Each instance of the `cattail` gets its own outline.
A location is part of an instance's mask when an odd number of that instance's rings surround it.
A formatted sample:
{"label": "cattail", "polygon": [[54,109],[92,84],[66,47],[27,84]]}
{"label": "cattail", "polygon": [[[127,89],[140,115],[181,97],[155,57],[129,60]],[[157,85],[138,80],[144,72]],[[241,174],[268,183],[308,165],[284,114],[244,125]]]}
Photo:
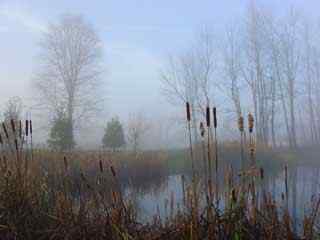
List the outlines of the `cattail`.
{"label": "cattail", "polygon": [[3,145],[3,141],[1,133],[0,134],[0,144]]}
{"label": "cattail", "polygon": [[248,115],[248,120],[249,132],[252,133],[253,132],[254,124],[254,119],[252,114],[250,112]]}
{"label": "cattail", "polygon": [[244,120],[242,116],[240,116],[238,120],[238,127],[240,132],[243,132],[244,130]]}
{"label": "cattail", "polygon": [[204,137],[205,133],[205,129],[203,123],[204,122],[200,122],[200,131],[201,137]]}
{"label": "cattail", "polygon": [[21,140],[22,136],[22,122],[20,119],[19,124],[19,137]]}
{"label": "cattail", "polygon": [[15,123],[14,119],[11,119],[10,123],[11,121],[11,125],[12,131],[14,134],[16,132]]}
{"label": "cattail", "polygon": [[25,123],[25,133],[27,137],[29,134],[29,120],[26,120]]}
{"label": "cattail", "polygon": [[231,198],[232,202],[237,202],[237,197],[236,190],[233,188],[231,191]]}
{"label": "cattail", "polygon": [[264,169],[262,168],[260,168],[260,175],[262,181],[264,178]]}
{"label": "cattail", "polygon": [[214,107],[213,110],[213,116],[214,124],[214,128],[217,128],[217,120],[216,107]]}
{"label": "cattail", "polygon": [[28,121],[30,122],[30,134],[31,136],[33,131],[32,124],[32,120]]}
{"label": "cattail", "polygon": [[255,146],[252,142],[252,144],[250,144],[250,156],[253,157],[254,157],[255,153]]}
{"label": "cattail", "polygon": [[113,177],[116,177],[116,173],[115,170],[113,166],[110,166],[111,174],[112,172]]}
{"label": "cattail", "polygon": [[186,107],[187,121],[190,122],[191,118],[190,110],[190,106],[189,102],[186,102]]}
{"label": "cattail", "polygon": [[210,110],[209,106],[207,106],[206,111],[206,121],[207,127],[210,127]]}
{"label": "cattail", "polygon": [[64,159],[64,163],[65,171],[68,171],[68,162],[66,156],[64,156],[63,161]]}
{"label": "cattail", "polygon": [[16,139],[14,140],[15,146],[16,151],[18,151],[18,140]]}
{"label": "cattail", "polygon": [[103,164],[101,160],[99,160],[99,164],[100,172],[103,173]]}
{"label": "cattail", "polygon": [[9,135],[5,124],[3,121],[2,125],[6,138],[9,139]]}

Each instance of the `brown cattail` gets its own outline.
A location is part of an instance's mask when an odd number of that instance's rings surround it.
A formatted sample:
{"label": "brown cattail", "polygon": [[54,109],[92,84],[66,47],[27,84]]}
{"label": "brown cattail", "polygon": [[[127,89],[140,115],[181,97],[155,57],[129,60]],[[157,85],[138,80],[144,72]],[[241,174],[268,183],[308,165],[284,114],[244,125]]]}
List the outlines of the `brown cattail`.
{"label": "brown cattail", "polygon": [[254,119],[252,114],[250,112],[248,115],[248,120],[249,132],[252,133],[253,132],[254,124]]}
{"label": "brown cattail", "polygon": [[244,130],[244,120],[242,116],[240,116],[238,120],[238,127],[240,132],[243,132]]}
{"label": "brown cattail", "polygon": [[25,133],[27,137],[29,134],[29,120],[26,120],[25,123]]}
{"label": "brown cattail", "polygon": [[19,137],[21,140],[22,136],[22,122],[20,119],[19,124]]}
{"label": "brown cattail", "polygon": [[4,121],[2,124],[3,130],[7,139],[9,139],[9,135],[5,124]]}
{"label": "brown cattail", "polygon": [[29,120],[30,124],[30,134],[31,136],[33,131],[32,124],[32,120]]}
{"label": "brown cattail", "polygon": [[264,178],[264,169],[262,168],[260,168],[260,175],[262,181]]}
{"label": "brown cattail", "polygon": [[112,172],[113,177],[116,177],[116,173],[115,170],[113,166],[110,166],[111,174]]}
{"label": "brown cattail", "polygon": [[207,106],[206,111],[206,121],[207,127],[210,127],[210,110],[209,106]]}
{"label": "brown cattail", "polygon": [[235,189],[233,188],[231,191],[231,198],[232,202],[237,202],[237,194]]}
{"label": "brown cattail", "polygon": [[15,123],[14,119],[11,119],[10,123],[11,121],[11,125],[12,131],[14,134],[16,132]]}
{"label": "brown cattail", "polygon": [[16,139],[14,140],[15,146],[15,148],[18,153],[18,140]]}
{"label": "brown cattail", "polygon": [[63,161],[64,159],[64,163],[65,171],[68,171],[68,162],[66,156],[64,156]]}
{"label": "brown cattail", "polygon": [[200,122],[200,131],[201,137],[204,137],[205,131],[204,125],[203,122]]}
{"label": "brown cattail", "polygon": [[100,172],[103,173],[103,165],[102,160],[99,160],[99,164]]}
{"label": "brown cattail", "polygon": [[190,110],[190,106],[189,102],[186,102],[186,107],[187,121],[190,122],[191,118]]}
{"label": "brown cattail", "polygon": [[0,144],[3,145],[3,141],[1,133],[0,134]]}
{"label": "brown cattail", "polygon": [[213,116],[214,124],[214,128],[217,128],[217,120],[216,107],[214,107],[213,110]]}
{"label": "brown cattail", "polygon": [[251,143],[250,146],[250,150],[249,148],[250,152],[250,156],[253,157],[254,157],[255,153],[255,147],[254,143]]}

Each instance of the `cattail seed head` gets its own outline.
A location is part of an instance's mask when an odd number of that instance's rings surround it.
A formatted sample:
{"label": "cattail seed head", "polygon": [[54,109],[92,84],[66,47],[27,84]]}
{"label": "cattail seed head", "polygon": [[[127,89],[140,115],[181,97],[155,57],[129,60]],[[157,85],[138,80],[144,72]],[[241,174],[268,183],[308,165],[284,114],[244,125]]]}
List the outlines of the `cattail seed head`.
{"label": "cattail seed head", "polygon": [[236,190],[233,188],[231,192],[231,198],[232,202],[237,202],[237,197]]}
{"label": "cattail seed head", "polygon": [[32,120],[29,120],[30,124],[30,134],[31,136],[33,131],[32,124]]}
{"label": "cattail seed head", "polygon": [[29,120],[26,120],[25,123],[25,133],[27,137],[29,134]]}
{"label": "cattail seed head", "polygon": [[15,149],[18,153],[18,140],[16,139],[14,141],[15,145]]}
{"label": "cattail seed head", "polygon": [[262,181],[264,178],[264,169],[262,168],[260,168],[260,175]]}
{"label": "cattail seed head", "polygon": [[5,124],[4,121],[2,124],[3,130],[7,139],[9,139],[9,135]]}
{"label": "cattail seed head", "polygon": [[206,111],[206,121],[207,127],[210,127],[210,110],[209,106],[207,106]]}
{"label": "cattail seed head", "polygon": [[116,173],[115,170],[113,166],[110,166],[111,174],[112,172],[113,177],[116,177]]}
{"label": "cattail seed head", "polygon": [[64,156],[63,161],[64,159],[64,163],[65,171],[68,171],[68,162],[66,156]]}
{"label": "cattail seed head", "polygon": [[101,160],[99,160],[99,164],[100,172],[103,173],[103,164]]}
{"label": "cattail seed head", "polygon": [[204,137],[205,131],[204,125],[203,122],[200,122],[200,131],[201,137]]}
{"label": "cattail seed head", "polygon": [[189,102],[186,102],[186,108],[187,120],[189,123],[191,119],[190,106]]}
{"label": "cattail seed head", "polygon": [[244,130],[244,120],[242,116],[240,116],[238,120],[238,127],[240,132],[243,132]]}
{"label": "cattail seed head", "polygon": [[12,131],[14,134],[16,132],[15,123],[14,119],[11,119],[10,123],[11,121],[11,125]]}
{"label": "cattail seed head", "polygon": [[250,146],[249,150],[250,152],[250,156],[253,158],[255,154],[255,147],[254,143],[251,143]]}
{"label": "cattail seed head", "polygon": [[214,107],[213,110],[213,116],[214,124],[214,128],[217,128],[217,118],[216,107]]}
{"label": "cattail seed head", "polygon": [[3,145],[3,141],[1,133],[0,134],[0,144]]}
{"label": "cattail seed head", "polygon": [[22,136],[22,122],[20,119],[19,124],[19,137],[21,140]]}
{"label": "cattail seed head", "polygon": [[248,120],[249,132],[252,133],[253,132],[254,124],[254,119],[252,114],[250,112],[248,115]]}

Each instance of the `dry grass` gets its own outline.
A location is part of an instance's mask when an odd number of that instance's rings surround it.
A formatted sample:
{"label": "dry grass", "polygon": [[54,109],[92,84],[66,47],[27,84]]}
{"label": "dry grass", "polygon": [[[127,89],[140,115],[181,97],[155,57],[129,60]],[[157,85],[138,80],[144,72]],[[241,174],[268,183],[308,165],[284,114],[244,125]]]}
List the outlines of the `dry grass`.
{"label": "dry grass", "polygon": [[[264,177],[263,171],[253,166],[242,171],[240,176],[243,181],[239,181],[239,176],[230,165],[224,173],[226,179],[224,187],[219,189],[220,195],[216,195],[216,186],[212,183],[213,179],[204,179],[195,174],[190,185],[182,178],[183,196],[183,204],[177,207],[172,196],[170,203],[171,214],[165,219],[161,219],[159,214],[155,215],[153,221],[149,223],[138,223],[137,218],[137,213],[131,201],[124,196],[122,183],[131,178],[135,181],[146,182],[160,174],[167,169],[162,165],[166,158],[164,153],[149,152],[141,156],[124,153],[76,153],[64,154],[32,149],[31,142],[32,132],[27,128],[18,127],[24,133],[12,134],[18,130],[14,124],[10,127],[3,124],[0,138],[1,150],[0,173],[0,239],[146,239],[236,239],[315,239],[319,233],[318,226],[318,214],[320,203],[319,199],[314,199],[309,215],[304,218],[302,228],[299,234],[293,231],[292,219],[288,210],[285,197],[281,202],[275,202],[268,193],[257,187],[258,183],[263,185]],[[207,156],[207,151],[217,151],[216,146],[209,150],[204,148],[204,156]],[[142,174],[138,171],[145,171],[149,174]],[[173,207],[178,209],[174,214]],[[209,157],[214,156],[209,152]],[[223,207],[218,208],[218,204]]]}

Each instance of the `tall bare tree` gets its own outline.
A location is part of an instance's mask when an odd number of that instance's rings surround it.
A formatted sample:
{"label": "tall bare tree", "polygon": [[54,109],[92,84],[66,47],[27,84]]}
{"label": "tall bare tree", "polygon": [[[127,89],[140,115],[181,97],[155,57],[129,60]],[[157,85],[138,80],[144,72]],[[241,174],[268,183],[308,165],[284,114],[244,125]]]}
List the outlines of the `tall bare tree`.
{"label": "tall bare tree", "polygon": [[73,134],[75,123],[92,116],[92,114],[96,112],[101,101],[98,92],[100,85],[101,66],[102,54],[102,44],[97,34],[92,26],[81,16],[66,15],[62,17],[58,23],[50,24],[47,31],[44,33],[40,43],[41,52],[40,57],[41,61],[35,79],[35,85],[39,95],[39,101],[53,114],[60,111],[64,111],[70,123],[70,134]]}

